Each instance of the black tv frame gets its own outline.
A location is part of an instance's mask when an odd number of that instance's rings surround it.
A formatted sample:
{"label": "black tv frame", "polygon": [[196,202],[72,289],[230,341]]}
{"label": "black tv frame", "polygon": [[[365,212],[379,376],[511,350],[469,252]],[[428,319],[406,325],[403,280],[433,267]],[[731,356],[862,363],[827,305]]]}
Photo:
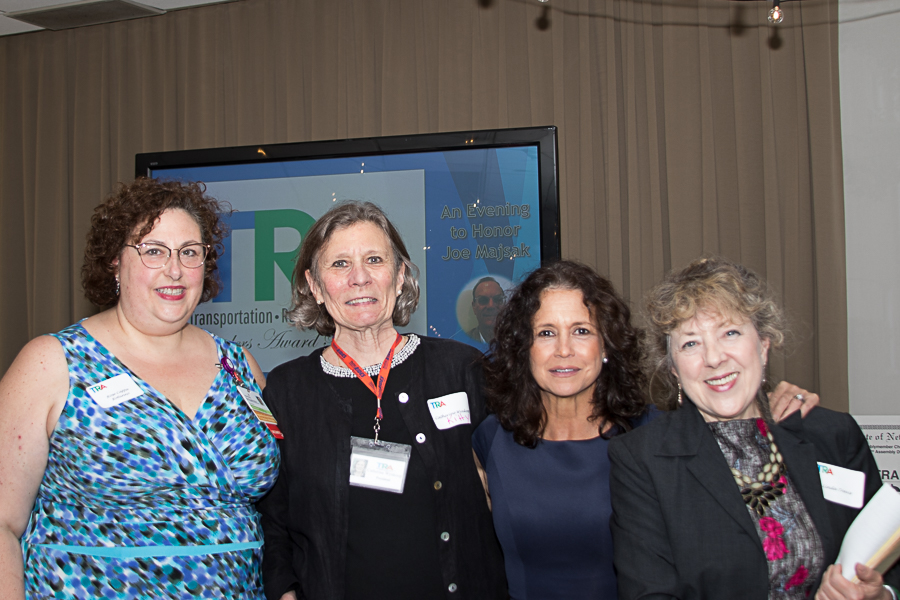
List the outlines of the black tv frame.
{"label": "black tv frame", "polygon": [[136,155],[135,176],[152,176],[154,171],[160,169],[213,166],[267,162],[276,162],[361,156],[443,151],[474,148],[494,148],[537,145],[539,158],[540,218],[540,249],[542,262],[561,259],[557,128],[553,126],[419,134],[411,135],[288,143],[141,153]]}

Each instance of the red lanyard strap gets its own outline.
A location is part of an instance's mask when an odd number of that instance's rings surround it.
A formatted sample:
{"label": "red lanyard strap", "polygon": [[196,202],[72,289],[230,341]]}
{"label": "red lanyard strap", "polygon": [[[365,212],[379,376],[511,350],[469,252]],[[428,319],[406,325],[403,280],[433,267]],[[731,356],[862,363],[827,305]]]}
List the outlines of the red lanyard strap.
{"label": "red lanyard strap", "polygon": [[402,336],[398,333],[396,338],[380,368],[376,385],[369,374],[348,354],[333,340],[331,346],[334,351],[337,355],[358,378],[375,394],[377,401],[377,410],[375,418],[375,440],[377,441],[380,428],[380,421],[383,417],[381,406],[381,401],[388,376],[390,371],[395,349],[402,339]]}

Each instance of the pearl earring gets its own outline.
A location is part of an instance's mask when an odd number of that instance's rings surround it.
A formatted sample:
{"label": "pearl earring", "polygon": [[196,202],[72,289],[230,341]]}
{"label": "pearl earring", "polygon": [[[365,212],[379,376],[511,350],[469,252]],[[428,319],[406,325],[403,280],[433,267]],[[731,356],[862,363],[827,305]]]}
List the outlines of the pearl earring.
{"label": "pearl earring", "polygon": [[608,357],[604,356],[603,355],[602,361],[604,364],[608,363]]}
{"label": "pearl earring", "polygon": [[120,283],[119,276],[117,275],[115,276],[116,284],[116,290],[115,292],[116,296],[120,296]]}
{"label": "pearl earring", "polygon": [[678,385],[678,393],[677,402],[680,406],[681,405],[683,404],[682,395],[682,388],[679,382]]}

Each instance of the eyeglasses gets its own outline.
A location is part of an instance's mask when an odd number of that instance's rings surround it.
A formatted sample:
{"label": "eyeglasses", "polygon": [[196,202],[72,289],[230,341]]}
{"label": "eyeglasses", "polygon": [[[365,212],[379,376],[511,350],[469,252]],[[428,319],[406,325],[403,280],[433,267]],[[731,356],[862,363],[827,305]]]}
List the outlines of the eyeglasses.
{"label": "eyeglasses", "polygon": [[475,297],[475,301],[481,306],[487,306],[492,300],[495,305],[499,305],[504,303],[506,297],[502,294],[492,296],[480,295]]}
{"label": "eyeglasses", "polygon": [[178,249],[171,249],[164,245],[155,243],[143,243],[135,245],[125,245],[137,251],[144,266],[153,269],[164,268],[168,263],[173,251],[175,251],[182,266],[186,268],[198,268],[204,264],[209,250],[209,245],[198,243],[188,244]]}

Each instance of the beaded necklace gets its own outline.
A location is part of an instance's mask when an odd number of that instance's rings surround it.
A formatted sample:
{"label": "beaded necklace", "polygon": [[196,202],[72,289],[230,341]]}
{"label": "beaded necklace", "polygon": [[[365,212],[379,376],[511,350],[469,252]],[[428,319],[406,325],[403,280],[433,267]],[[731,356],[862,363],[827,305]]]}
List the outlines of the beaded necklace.
{"label": "beaded necklace", "polygon": [[762,518],[771,503],[784,494],[785,484],[780,476],[787,472],[782,457],[775,442],[772,434],[762,419],[757,419],[756,423],[759,430],[767,439],[769,447],[769,460],[754,479],[742,473],[737,468],[731,468],[731,472],[740,490],[741,495],[745,503]]}

